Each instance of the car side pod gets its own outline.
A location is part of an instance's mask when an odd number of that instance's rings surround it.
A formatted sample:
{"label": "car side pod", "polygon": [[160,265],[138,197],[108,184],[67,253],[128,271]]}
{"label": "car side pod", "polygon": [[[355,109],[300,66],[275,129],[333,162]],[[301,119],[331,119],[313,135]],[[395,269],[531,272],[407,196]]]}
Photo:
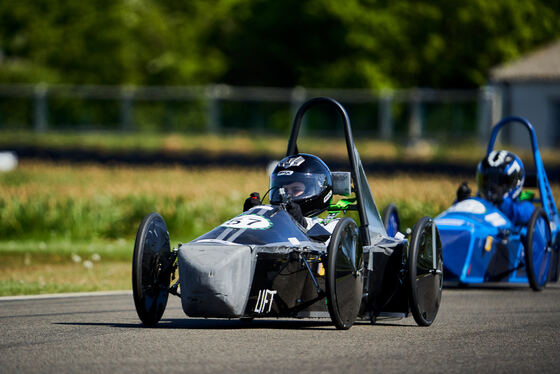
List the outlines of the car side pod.
{"label": "car side pod", "polygon": [[233,318],[242,316],[248,300],[251,287],[256,259],[251,247],[244,245],[217,245],[198,243],[190,243],[179,246],[178,259],[182,306],[185,313],[191,317],[218,317]]}

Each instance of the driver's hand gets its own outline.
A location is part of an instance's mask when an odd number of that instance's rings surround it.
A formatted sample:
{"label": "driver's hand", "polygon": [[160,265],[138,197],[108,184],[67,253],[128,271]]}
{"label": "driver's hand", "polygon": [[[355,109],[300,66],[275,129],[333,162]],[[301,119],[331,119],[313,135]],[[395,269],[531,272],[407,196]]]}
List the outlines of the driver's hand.
{"label": "driver's hand", "polygon": [[244,203],[243,210],[244,212],[252,208],[252,207],[262,205],[262,203],[260,199],[260,196],[258,192],[254,192],[250,194],[249,198],[246,199]]}
{"label": "driver's hand", "polygon": [[498,186],[492,186],[492,190],[490,194],[489,193],[491,202],[497,205],[501,204],[503,201],[503,193],[504,195],[503,189]]}
{"label": "driver's hand", "polygon": [[468,182],[462,182],[462,184],[458,187],[457,192],[457,202],[463,201],[471,196],[471,192],[472,192],[467,183]]}
{"label": "driver's hand", "polygon": [[307,227],[307,223],[302,213],[301,208],[298,204],[292,201],[289,201],[286,205],[286,209],[291,216],[299,223],[305,228]]}

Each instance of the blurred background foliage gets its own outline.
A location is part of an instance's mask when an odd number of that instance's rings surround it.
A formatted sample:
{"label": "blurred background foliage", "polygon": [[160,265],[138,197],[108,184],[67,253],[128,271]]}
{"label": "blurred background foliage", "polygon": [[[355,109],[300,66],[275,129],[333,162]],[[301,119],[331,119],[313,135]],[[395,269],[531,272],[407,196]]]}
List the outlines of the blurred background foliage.
{"label": "blurred background foliage", "polygon": [[289,0],[277,1],[255,0],[96,0],[84,1],[62,0],[2,0],[0,4],[0,83],[33,82],[85,84],[182,85],[200,85],[219,82],[234,85],[289,87],[399,88],[403,87],[464,88],[478,87],[486,82],[488,69],[560,36],[560,0],[468,0],[397,0]]}

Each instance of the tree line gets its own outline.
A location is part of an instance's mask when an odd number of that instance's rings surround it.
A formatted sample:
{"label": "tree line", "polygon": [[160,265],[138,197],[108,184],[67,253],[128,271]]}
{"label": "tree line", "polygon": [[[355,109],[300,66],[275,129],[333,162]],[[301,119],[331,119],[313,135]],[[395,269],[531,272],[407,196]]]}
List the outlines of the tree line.
{"label": "tree line", "polygon": [[0,5],[0,83],[33,82],[82,84],[195,85],[218,83],[247,86],[373,88],[431,87],[440,88],[469,88],[481,86],[487,81],[490,68],[513,59],[560,36],[560,0],[554,0],[191,0],[1,0]]}

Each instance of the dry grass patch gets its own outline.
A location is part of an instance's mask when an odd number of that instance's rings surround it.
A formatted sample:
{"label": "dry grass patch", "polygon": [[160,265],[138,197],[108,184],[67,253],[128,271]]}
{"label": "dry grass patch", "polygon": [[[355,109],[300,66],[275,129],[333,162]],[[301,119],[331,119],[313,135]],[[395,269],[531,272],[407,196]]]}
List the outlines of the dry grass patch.
{"label": "dry grass patch", "polygon": [[0,296],[30,294],[97,291],[104,290],[126,290],[131,289],[131,262],[100,262],[90,265],[86,262],[74,263],[39,263],[28,265],[22,264],[19,258],[7,261],[15,265],[8,268],[2,267],[0,274]]}

